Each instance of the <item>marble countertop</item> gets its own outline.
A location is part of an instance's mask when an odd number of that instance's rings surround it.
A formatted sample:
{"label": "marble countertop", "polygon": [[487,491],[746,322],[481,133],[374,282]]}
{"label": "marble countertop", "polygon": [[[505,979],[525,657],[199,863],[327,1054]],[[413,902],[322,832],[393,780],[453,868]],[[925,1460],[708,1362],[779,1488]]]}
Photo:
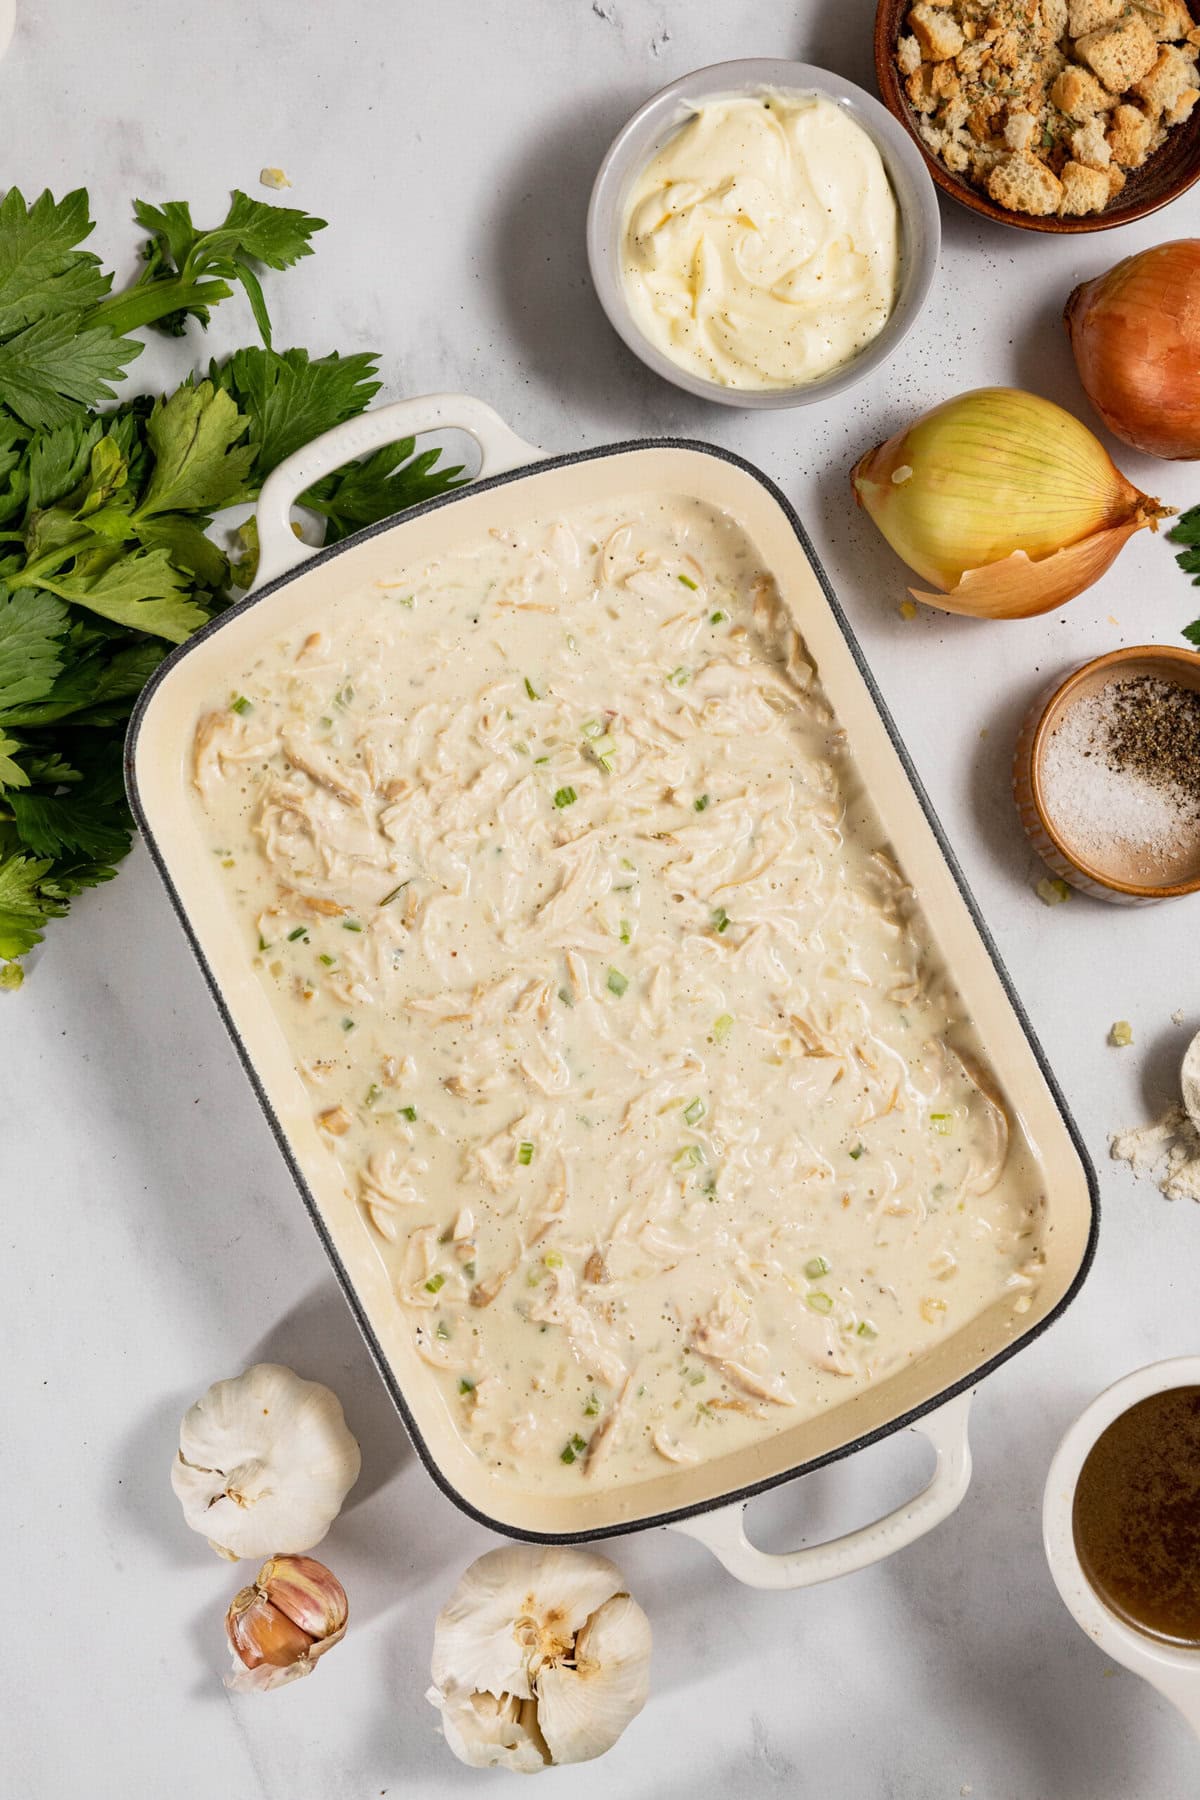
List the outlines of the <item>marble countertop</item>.
{"label": "marble countertop", "polygon": [[[1140,1363],[1195,1349],[1200,1209],[1167,1201],[1107,1161],[1107,1133],[1157,1112],[1199,1013],[1196,901],[1131,912],[1081,899],[1047,911],[1007,791],[1010,746],[1024,709],[1053,674],[1120,643],[1177,638],[1197,606],[1161,543],[1141,534],[1102,583],[1059,616],[993,627],[932,612],[902,619],[903,571],[846,498],[850,461],[925,405],[971,384],[1012,381],[1083,407],[1058,316],[1071,285],[1139,246],[1200,227],[1200,203],[1119,233],[1055,240],[990,227],[947,205],[944,266],[933,300],[896,361],[827,409],[743,415],[690,400],[650,377],[609,332],[588,286],[581,232],[590,180],[609,137],[646,94],[687,69],[736,55],[800,56],[870,86],[870,0],[514,0],[350,1],[338,8],[233,0],[168,10],[153,0],[19,0],[16,38],[0,68],[8,180],[29,192],[88,184],[104,261],[132,259],[131,199],[187,197],[205,221],[270,163],[292,176],[291,201],[331,221],[312,259],[268,285],[278,344],[381,351],[386,396],[456,387],[490,400],[524,437],[558,451],[657,431],[734,446],[779,482],[807,524],[942,817],[1098,1164],[1105,1208],[1099,1256],[1083,1295],[1057,1326],[983,1384],[974,1411],[975,1482],[959,1513],[923,1542],[870,1571],[794,1596],[742,1590],[695,1543],[663,1532],[618,1541],[612,1550],[655,1623],[652,1703],[608,1759],[558,1777],[555,1792],[661,1800],[816,1794],[835,1800],[1185,1800],[1200,1784],[1200,1751],[1165,1702],[1094,1650],[1059,1605],[1040,1552],[1040,1488],[1058,1436],[1096,1390]],[[88,897],[51,936],[22,993],[0,997],[5,1096],[0,1151],[5,1230],[0,1321],[7,1384],[2,1449],[9,1537],[4,1695],[6,1786],[23,1800],[207,1800],[340,1800],[510,1791],[515,1778],[472,1774],[451,1759],[424,1698],[432,1618],[461,1570],[491,1540],[438,1493],[407,1447],[145,855],[137,851],[115,885]],[[364,1447],[364,1475],[326,1544],[355,1601],[351,1637],[310,1681],[265,1699],[224,1693],[221,1614],[238,1578],[184,1528],[167,1480],[180,1412],[210,1381],[268,1355],[334,1386]],[[865,1522],[922,1477],[924,1447],[908,1433],[751,1507],[753,1535],[775,1549]],[[157,343],[134,370],[148,384],[251,335],[249,315],[229,301],[205,343]],[[1121,454],[1132,479],[1182,505],[1200,498],[1194,473]],[[1116,1017],[1133,1022],[1132,1049],[1105,1045]]]}

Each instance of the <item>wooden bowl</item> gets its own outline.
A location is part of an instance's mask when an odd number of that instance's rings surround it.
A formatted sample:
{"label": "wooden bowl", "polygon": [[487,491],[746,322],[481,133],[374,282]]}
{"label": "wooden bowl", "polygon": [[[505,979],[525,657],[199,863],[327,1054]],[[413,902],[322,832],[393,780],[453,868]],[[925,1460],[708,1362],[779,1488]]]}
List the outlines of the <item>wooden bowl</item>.
{"label": "wooden bowl", "polygon": [[1021,821],[1034,849],[1055,874],[1091,896],[1120,904],[1147,905],[1169,898],[1200,892],[1200,836],[1192,867],[1165,872],[1148,866],[1121,870],[1100,868],[1067,840],[1046,807],[1042,779],[1047,742],[1070,705],[1089,696],[1117,677],[1149,676],[1200,692],[1200,654],[1171,646],[1144,645],[1122,648],[1090,661],[1036,701],[1026,718],[1017,741],[1013,765],[1013,791]]}
{"label": "wooden bowl", "polygon": [[[879,0],[875,21],[874,50],[877,83],[882,101],[913,137],[937,185],[967,208],[999,223],[1020,229],[1060,234],[1093,232],[1122,226],[1148,216],[1179,197],[1200,178],[1200,102],[1185,123],[1172,129],[1163,145],[1138,169],[1130,172],[1121,196],[1101,213],[1072,217],[1023,215],[998,205],[984,192],[951,171],[924,145],[895,60],[896,47],[913,0]],[[1194,17],[1200,20],[1200,0],[1186,0]]]}

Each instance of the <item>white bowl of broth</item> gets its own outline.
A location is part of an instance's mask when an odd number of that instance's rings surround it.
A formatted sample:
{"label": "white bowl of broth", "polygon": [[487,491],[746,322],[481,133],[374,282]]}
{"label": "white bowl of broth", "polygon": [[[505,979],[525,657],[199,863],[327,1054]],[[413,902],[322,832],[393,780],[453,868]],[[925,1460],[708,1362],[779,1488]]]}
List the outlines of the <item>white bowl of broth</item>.
{"label": "white bowl of broth", "polygon": [[1043,1537],[1050,1569],[1060,1594],[1078,1624],[1111,1659],[1143,1677],[1173,1703],[1200,1737],[1200,1355],[1156,1363],[1130,1374],[1101,1394],[1066,1433],[1051,1465],[1043,1502]]}

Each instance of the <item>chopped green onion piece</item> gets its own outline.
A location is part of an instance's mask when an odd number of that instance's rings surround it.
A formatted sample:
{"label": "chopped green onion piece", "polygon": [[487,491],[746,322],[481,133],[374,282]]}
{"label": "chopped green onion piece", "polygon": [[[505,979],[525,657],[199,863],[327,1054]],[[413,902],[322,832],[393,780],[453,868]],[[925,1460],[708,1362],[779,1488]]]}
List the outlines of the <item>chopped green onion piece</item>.
{"label": "chopped green onion piece", "polygon": [[363,929],[361,922],[349,920],[343,920],[342,927],[345,930],[358,933],[362,933]]}
{"label": "chopped green onion piece", "polygon": [[464,1395],[474,1391],[476,1385],[474,1380],[468,1377],[464,1376],[459,1379],[459,1390],[460,1395]]}
{"label": "chopped green onion piece", "polygon": [[822,1256],[818,1255],[806,1263],[804,1273],[809,1279],[816,1280],[830,1271],[830,1263]]}
{"label": "chopped green onion piece", "polygon": [[524,679],[524,684],[527,695],[531,700],[538,700],[540,697],[527,675]]}
{"label": "chopped green onion piece", "polygon": [[534,759],[534,765],[539,766],[547,764],[550,759],[548,755],[543,755]]}
{"label": "chopped green onion piece", "polygon": [[707,794],[703,794],[695,799],[693,803],[695,811],[699,813],[705,811],[708,807],[710,803],[710,798]]}
{"label": "chopped green onion piece", "polygon": [[556,808],[562,809],[576,802],[578,798],[577,791],[570,785],[558,788],[553,797],[553,803]]}
{"label": "chopped green onion piece", "polygon": [[690,679],[690,672],[685,666],[678,666],[667,679],[669,684],[679,688],[687,684]]}
{"label": "chopped green onion piece", "polygon": [[560,1002],[569,1007],[574,1006],[574,1000],[569,990],[565,987],[560,987],[557,996]]}
{"label": "chopped green onion piece", "polygon": [[735,1020],[731,1014],[724,1013],[715,1020],[713,1028],[713,1037],[718,1045],[725,1044],[733,1028]]}
{"label": "chopped green onion piece", "polygon": [[601,721],[593,719],[585,722],[582,727],[583,736],[587,739],[592,740],[602,736],[604,732],[604,727]]}
{"label": "chopped green onion piece", "polygon": [[536,1267],[532,1267],[527,1271],[526,1278],[527,1285],[534,1286],[539,1285],[543,1277],[543,1269]]}
{"label": "chopped green onion piece", "polygon": [[683,1172],[687,1169],[699,1165],[703,1160],[703,1153],[699,1145],[691,1144],[680,1149],[673,1161],[673,1168],[678,1172]]}
{"label": "chopped green onion piece", "polygon": [[237,695],[230,703],[230,710],[240,715],[244,715],[253,709],[252,704],[244,695]]}
{"label": "chopped green onion piece", "polygon": [[468,1279],[474,1281],[476,1276],[476,1264],[473,1260],[464,1264],[464,1273]]}
{"label": "chopped green onion piece", "polygon": [[865,1340],[871,1340],[877,1337],[877,1331],[868,1321],[862,1320],[856,1328],[856,1335]]}
{"label": "chopped green onion piece", "polygon": [[848,1152],[851,1159],[857,1161],[864,1153],[864,1145],[858,1144]]}
{"label": "chopped green onion piece", "polygon": [[446,1278],[444,1273],[438,1272],[429,1278],[424,1285],[428,1292],[435,1294],[444,1286]]}
{"label": "chopped green onion piece", "polygon": [[414,608],[415,600],[412,594],[402,596],[398,597],[398,602],[401,606],[410,609]]}
{"label": "chopped green onion piece", "polygon": [[399,896],[407,887],[410,883],[406,880],[395,887],[379,901],[378,905],[381,907],[387,906]]}
{"label": "chopped green onion piece", "polygon": [[616,750],[616,742],[610,734],[606,733],[604,735],[595,739],[592,743],[591,748],[598,759],[602,760],[605,755],[610,755]]}
{"label": "chopped green onion piece", "polygon": [[566,640],[567,647],[572,653],[577,653],[579,648],[576,638],[572,635],[568,634]]}
{"label": "chopped green onion piece", "polygon": [[631,929],[630,922],[626,919],[619,920],[619,935],[620,941],[624,944],[629,944],[631,941]]}
{"label": "chopped green onion piece", "polygon": [[561,1452],[560,1459],[564,1464],[571,1465],[576,1461],[576,1455],[572,1447],[568,1444]]}
{"label": "chopped green onion piece", "polygon": [[598,1397],[593,1390],[589,1395],[584,1405],[583,1409],[584,1415],[590,1417],[598,1415],[600,1410],[600,1403]]}
{"label": "chopped green onion piece", "polygon": [[623,996],[628,987],[628,978],[614,967],[610,967],[607,974],[607,988],[617,997]]}
{"label": "chopped green onion piece", "polygon": [[690,1371],[687,1375],[687,1380],[689,1385],[698,1385],[704,1383],[706,1379],[706,1373],[703,1371]]}
{"label": "chopped green onion piece", "polygon": [[258,948],[260,952],[265,952],[271,948],[270,943],[265,940],[261,932],[258,934]]}
{"label": "chopped green onion piece", "polygon": [[439,1340],[446,1341],[450,1339],[451,1334],[445,1322],[439,1319],[436,1329],[435,1335]]}
{"label": "chopped green onion piece", "polygon": [[519,754],[526,755],[530,754],[529,745],[523,740],[517,739],[513,741],[513,747]]}
{"label": "chopped green onion piece", "polygon": [[400,1115],[410,1123],[416,1122],[417,1114],[415,1107],[409,1105],[400,1109]]}
{"label": "chopped green onion piece", "polygon": [[934,1113],[929,1116],[935,1132],[941,1135],[951,1135],[953,1130],[953,1122],[952,1115],[945,1113]]}
{"label": "chopped green onion piece", "polygon": [[382,1090],[378,1084],[372,1083],[369,1087],[365,1096],[364,1104],[369,1107],[373,1106],[381,1096]]}
{"label": "chopped green onion piece", "polygon": [[606,773],[611,773],[613,769],[615,759],[611,751],[598,756],[597,760],[599,765],[603,768]]}
{"label": "chopped green onion piece", "polygon": [[810,1309],[820,1314],[826,1315],[832,1312],[834,1303],[830,1295],[820,1290],[809,1293],[806,1297],[806,1302]]}
{"label": "chopped green onion piece", "polygon": [[341,1027],[344,1032],[349,1032],[355,1028],[355,1021],[349,1017],[344,1017],[341,1022]]}
{"label": "chopped green onion piece", "polygon": [[287,942],[293,942],[307,937],[307,932],[304,926],[301,924],[288,933]]}
{"label": "chopped green onion piece", "polygon": [[689,1126],[694,1126],[705,1116],[706,1110],[705,1102],[699,1097],[695,1097],[684,1109],[684,1119]]}
{"label": "chopped green onion piece", "polygon": [[319,953],[319,960],[323,966],[330,967],[334,966],[336,959],[332,956],[326,953]]}
{"label": "chopped green onion piece", "polygon": [[620,865],[623,869],[636,873],[636,866],[633,861],[626,857],[620,858]]}
{"label": "chopped green onion piece", "polygon": [[710,624],[715,626],[727,621],[728,614],[721,610],[715,610],[710,617]]}
{"label": "chopped green onion piece", "polygon": [[713,928],[719,933],[724,933],[730,922],[726,909],[722,906],[714,910],[712,917]]}
{"label": "chopped green onion piece", "polygon": [[680,573],[678,579],[680,583],[692,591],[698,591],[698,584],[687,575]]}
{"label": "chopped green onion piece", "polygon": [[543,1260],[547,1268],[556,1269],[563,1267],[563,1259],[560,1253],[554,1251],[550,1251],[545,1254]]}
{"label": "chopped green onion piece", "polygon": [[533,1160],[534,1146],[531,1141],[523,1141],[518,1145],[517,1159],[519,1164],[523,1166],[529,1166]]}

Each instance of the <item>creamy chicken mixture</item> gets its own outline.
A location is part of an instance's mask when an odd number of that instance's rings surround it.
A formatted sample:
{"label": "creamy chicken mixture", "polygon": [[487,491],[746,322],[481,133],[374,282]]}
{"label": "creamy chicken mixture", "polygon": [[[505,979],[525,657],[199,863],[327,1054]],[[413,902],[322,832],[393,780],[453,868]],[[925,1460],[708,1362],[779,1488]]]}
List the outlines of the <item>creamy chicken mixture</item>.
{"label": "creamy chicken mixture", "polygon": [[734,522],[687,498],[654,496],[564,519],[538,519],[344,597],[262,653],[197,725],[194,774],[203,826],[259,974],[418,1349],[463,1438],[500,1478],[525,1489],[623,1483],[722,1454],[797,1423],[903,1365],[1004,1294],[1023,1312],[1039,1271],[1040,1177],[973,1052],[969,1029],[810,664],[750,541]]}

